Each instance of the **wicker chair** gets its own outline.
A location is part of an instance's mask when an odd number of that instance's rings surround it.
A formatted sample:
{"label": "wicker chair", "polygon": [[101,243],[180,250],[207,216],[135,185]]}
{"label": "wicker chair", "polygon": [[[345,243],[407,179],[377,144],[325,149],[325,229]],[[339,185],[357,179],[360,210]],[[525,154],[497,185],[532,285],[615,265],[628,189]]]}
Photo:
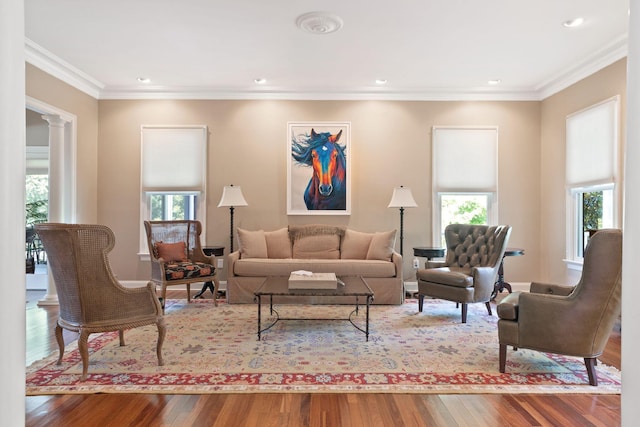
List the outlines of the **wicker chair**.
{"label": "wicker chair", "polygon": [[151,262],[151,282],[161,287],[161,294],[163,309],[166,298],[166,286],[185,284],[187,291],[187,301],[190,302],[190,284],[200,282],[214,282],[213,296],[216,307],[219,282],[215,266],[215,257],[205,255],[202,249],[200,239],[202,227],[200,222],[195,220],[175,220],[173,221],[144,221]]}
{"label": "wicker chair", "polygon": [[35,226],[45,250],[58,295],[60,307],[55,333],[60,352],[57,364],[61,364],[64,351],[63,328],[79,333],[78,344],[83,366],[81,380],[86,380],[89,360],[87,341],[91,333],[119,331],[120,345],[124,346],[124,330],[152,324],[157,324],[158,334],[156,350],[159,365],[164,365],[161,351],[166,331],[162,310],[153,284],[138,288],[124,288],[113,275],[108,259],[108,254],[115,246],[115,236],[108,227],[100,225],[42,223]]}

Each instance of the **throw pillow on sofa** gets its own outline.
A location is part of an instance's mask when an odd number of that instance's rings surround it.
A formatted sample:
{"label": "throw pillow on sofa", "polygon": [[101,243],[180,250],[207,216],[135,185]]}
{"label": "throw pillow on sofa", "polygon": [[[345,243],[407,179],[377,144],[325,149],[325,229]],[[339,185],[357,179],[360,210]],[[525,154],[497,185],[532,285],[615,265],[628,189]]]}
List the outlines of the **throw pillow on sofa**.
{"label": "throw pillow on sofa", "polygon": [[356,230],[346,229],[341,245],[340,256],[343,259],[360,259],[362,260],[367,259],[367,254],[374,234],[355,231]]}
{"label": "throw pillow on sofa", "polygon": [[279,230],[264,232],[267,250],[267,257],[271,259],[288,259],[292,258],[292,249],[288,229],[286,228],[281,228]]}
{"label": "throw pillow on sofa", "polygon": [[340,259],[340,241],[345,232],[343,227],[320,224],[310,224],[299,226],[289,226],[289,233],[292,244],[292,256],[296,259]]}
{"label": "throw pillow on sofa", "polygon": [[250,231],[239,228],[237,228],[237,233],[240,250],[240,258],[267,258],[267,247],[264,230]]}
{"label": "throw pillow on sofa", "polygon": [[371,260],[377,260],[390,261],[394,251],[397,229],[385,232],[377,232],[373,235],[367,254],[366,259]]}

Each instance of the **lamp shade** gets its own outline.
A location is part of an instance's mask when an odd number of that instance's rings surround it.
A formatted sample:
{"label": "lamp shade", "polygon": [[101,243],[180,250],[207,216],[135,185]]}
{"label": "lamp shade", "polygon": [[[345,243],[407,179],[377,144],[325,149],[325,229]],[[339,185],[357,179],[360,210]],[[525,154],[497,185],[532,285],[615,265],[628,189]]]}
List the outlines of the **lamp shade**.
{"label": "lamp shade", "polygon": [[228,207],[245,206],[249,206],[245,199],[240,188],[242,187],[230,185],[224,187],[222,196],[218,205],[218,207]]}
{"label": "lamp shade", "polygon": [[390,208],[399,208],[418,207],[413,197],[410,189],[401,186],[394,188],[391,200],[388,206]]}

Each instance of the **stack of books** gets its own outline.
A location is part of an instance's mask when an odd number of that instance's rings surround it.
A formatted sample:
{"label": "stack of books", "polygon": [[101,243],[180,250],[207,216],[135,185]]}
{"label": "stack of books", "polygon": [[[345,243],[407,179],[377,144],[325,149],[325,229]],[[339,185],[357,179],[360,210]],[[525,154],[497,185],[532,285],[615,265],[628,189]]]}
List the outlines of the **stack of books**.
{"label": "stack of books", "polygon": [[336,289],[338,281],[335,273],[314,273],[303,270],[291,272],[288,282],[289,289]]}

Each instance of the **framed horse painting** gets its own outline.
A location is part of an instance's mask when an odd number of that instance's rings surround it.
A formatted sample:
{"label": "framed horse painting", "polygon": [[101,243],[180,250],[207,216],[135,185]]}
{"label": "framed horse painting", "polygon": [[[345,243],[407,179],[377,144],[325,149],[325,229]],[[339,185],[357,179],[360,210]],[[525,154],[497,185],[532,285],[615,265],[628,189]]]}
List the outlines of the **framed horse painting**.
{"label": "framed horse painting", "polygon": [[289,122],[287,136],[287,215],[349,215],[351,210],[350,180],[351,182],[350,152],[351,136],[349,122]]}

